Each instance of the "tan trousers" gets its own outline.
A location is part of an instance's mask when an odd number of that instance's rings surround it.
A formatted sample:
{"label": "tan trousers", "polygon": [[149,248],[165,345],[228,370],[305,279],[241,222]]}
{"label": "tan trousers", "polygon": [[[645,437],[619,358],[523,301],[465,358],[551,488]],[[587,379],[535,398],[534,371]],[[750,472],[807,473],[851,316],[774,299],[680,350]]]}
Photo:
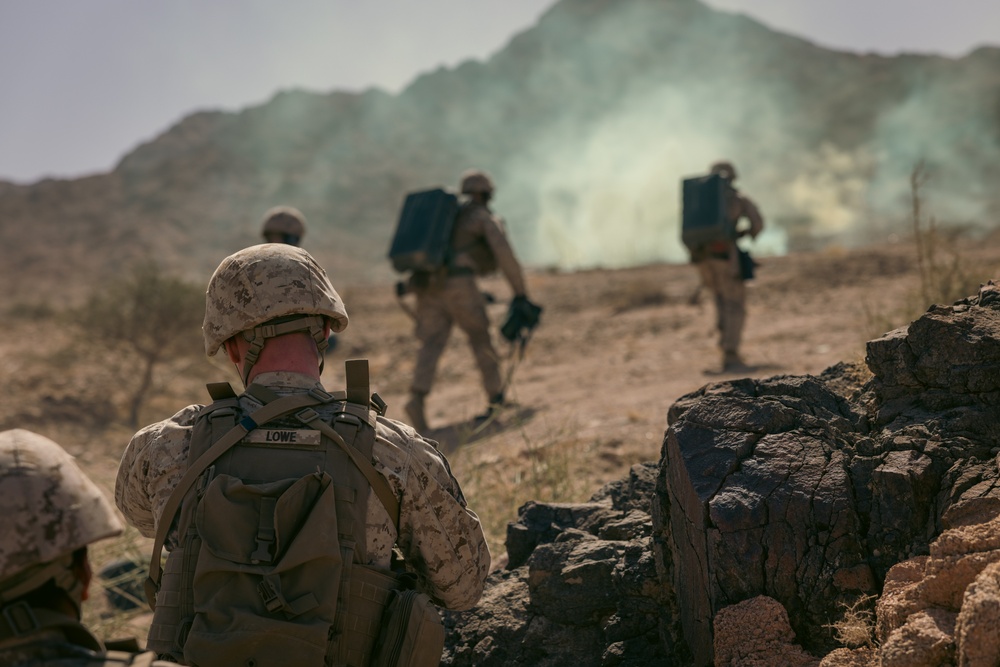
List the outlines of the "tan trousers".
{"label": "tan trousers", "polygon": [[454,323],[465,332],[482,377],[483,386],[489,399],[496,397],[502,390],[498,356],[492,343],[485,301],[472,275],[448,277],[442,285],[417,290],[416,335],[421,344],[417,359],[411,390],[416,393],[428,393],[432,388],[438,362],[445,348]]}
{"label": "tan trousers", "polygon": [[737,354],[746,317],[746,289],[743,281],[740,277],[738,264],[734,255],[729,259],[708,258],[698,262],[697,264],[703,283],[714,294],[717,317],[717,327],[719,331],[719,344],[724,353]]}

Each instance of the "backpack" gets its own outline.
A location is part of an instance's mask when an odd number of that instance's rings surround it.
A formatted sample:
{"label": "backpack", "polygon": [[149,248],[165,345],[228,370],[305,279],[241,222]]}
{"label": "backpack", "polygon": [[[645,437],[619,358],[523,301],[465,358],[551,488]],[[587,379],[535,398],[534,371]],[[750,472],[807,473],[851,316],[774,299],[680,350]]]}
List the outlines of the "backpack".
{"label": "backpack", "polygon": [[681,240],[691,253],[695,254],[710,243],[735,241],[735,228],[726,215],[726,190],[728,186],[724,179],[717,173],[706,176],[690,178],[682,180],[682,213]]}
{"label": "backpack", "polygon": [[388,255],[396,271],[433,272],[446,266],[451,237],[459,206],[457,196],[441,188],[409,193],[404,200]]}
{"label": "backpack", "polygon": [[[170,497],[158,525],[146,593],[155,612],[148,648],[180,656],[186,664],[204,667],[294,665],[369,665],[389,607],[402,583],[396,574],[367,566],[365,530],[369,487],[374,491],[398,529],[399,504],[389,484],[371,465],[377,415],[384,413],[385,403],[369,391],[367,360],[347,361],[347,391],[330,394],[320,389],[279,397],[263,386],[252,384],[245,391],[264,406],[246,415],[228,382],[208,385],[214,402],[200,411],[193,427],[188,470]],[[179,510],[178,529],[181,545],[170,552],[160,588],[160,553],[172,520]]]}

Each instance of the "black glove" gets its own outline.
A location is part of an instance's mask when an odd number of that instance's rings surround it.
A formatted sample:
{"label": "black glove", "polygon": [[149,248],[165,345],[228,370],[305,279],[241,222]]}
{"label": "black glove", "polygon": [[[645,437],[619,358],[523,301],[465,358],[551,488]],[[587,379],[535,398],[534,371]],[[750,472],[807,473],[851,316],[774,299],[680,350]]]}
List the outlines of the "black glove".
{"label": "black glove", "polygon": [[522,335],[522,330],[530,331],[539,323],[540,315],[543,309],[529,300],[526,296],[516,296],[511,302],[506,319],[500,329],[502,336],[512,343]]}

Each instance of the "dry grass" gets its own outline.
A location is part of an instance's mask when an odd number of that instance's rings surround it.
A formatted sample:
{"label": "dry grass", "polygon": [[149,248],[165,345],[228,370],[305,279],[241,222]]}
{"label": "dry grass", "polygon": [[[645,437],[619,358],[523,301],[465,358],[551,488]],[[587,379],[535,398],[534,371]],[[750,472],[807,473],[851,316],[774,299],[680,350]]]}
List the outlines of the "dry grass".
{"label": "dry grass", "polygon": [[824,626],[833,630],[835,639],[845,647],[853,649],[867,647],[874,647],[874,635],[875,615],[873,607],[878,596],[870,595],[862,595],[853,604],[842,603],[845,612],[843,618],[835,623]]}
{"label": "dry grass", "polygon": [[506,552],[505,546],[507,525],[516,519],[519,508],[530,500],[542,502],[576,502],[582,500],[596,489],[590,488],[591,473],[584,474],[580,468],[592,460],[587,451],[593,449],[593,443],[588,444],[575,437],[572,423],[549,428],[541,440],[532,439],[523,425],[517,426],[524,446],[519,453],[505,456],[471,445],[461,447],[450,457],[455,467],[470,505],[480,516],[491,552],[495,557]]}
{"label": "dry grass", "polygon": [[647,278],[639,277],[614,287],[614,291],[604,296],[604,300],[613,304],[613,313],[617,315],[634,310],[665,305],[669,300],[664,285]]}
{"label": "dry grass", "polygon": [[933,215],[927,215],[924,199],[924,188],[931,179],[924,162],[920,161],[913,168],[910,179],[911,216],[912,239],[919,282],[895,307],[879,308],[866,301],[861,304],[867,333],[871,339],[912,322],[934,304],[949,305],[963,298],[978,293],[979,287],[993,276],[991,268],[985,261],[973,259],[962,248],[968,246],[969,228],[953,226],[941,227]]}
{"label": "dry grass", "polygon": [[[149,610],[142,591],[148,568],[149,548],[146,542],[134,528],[128,527],[120,538],[108,540],[91,545],[90,550],[91,561],[95,569],[95,575],[90,587],[90,598],[83,608],[83,623],[103,640],[139,637],[140,645],[144,643]],[[135,570],[110,578],[99,577],[99,570],[110,564],[126,561],[136,564]],[[133,609],[125,610],[115,607],[109,600],[109,596],[128,601],[135,605]]]}

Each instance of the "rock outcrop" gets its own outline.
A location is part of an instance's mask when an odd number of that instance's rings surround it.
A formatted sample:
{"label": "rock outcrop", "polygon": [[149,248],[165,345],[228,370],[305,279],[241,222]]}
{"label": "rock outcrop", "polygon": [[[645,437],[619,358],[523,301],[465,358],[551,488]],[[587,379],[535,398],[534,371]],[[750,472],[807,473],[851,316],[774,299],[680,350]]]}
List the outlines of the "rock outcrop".
{"label": "rock outcrop", "polygon": [[789,612],[793,629],[807,648],[824,653],[836,646],[829,626],[845,605],[880,590],[890,566],[928,551],[929,543],[942,531],[944,514],[964,501],[1000,497],[997,462],[1000,428],[995,419],[1000,396],[1000,290],[989,284],[977,296],[949,307],[935,307],[910,326],[869,342],[867,362],[873,376],[861,391],[846,397],[841,393],[849,367],[835,367],[819,377],[779,377],[710,385],[672,405],[654,507],[654,542],[663,547],[657,561],[678,600],[684,637],[698,665],[712,662],[712,618],[721,608],[762,593],[779,601]]}
{"label": "rock outcrop", "polygon": [[558,665],[591,666],[608,665],[635,666],[659,664],[674,654],[664,647],[676,643],[676,638],[662,637],[662,618],[673,616],[658,577],[650,542],[651,520],[648,512],[657,473],[655,463],[634,465],[628,479],[603,488],[587,503],[574,505],[530,503],[521,508],[519,520],[508,527],[508,570],[492,574],[484,599],[474,611],[446,614],[446,625],[450,627],[448,647],[443,664],[470,667]]}
{"label": "rock outcrop", "polygon": [[[871,646],[855,652],[837,648],[835,623],[862,599],[885,592],[879,607],[878,633],[883,664],[989,664],[969,652],[991,652],[996,640],[982,637],[997,615],[1000,549],[996,525],[980,523],[1000,506],[1000,288],[990,283],[975,296],[948,307],[935,306],[910,326],[868,343],[867,364],[871,372],[841,363],[818,376],[747,379],[708,385],[671,406],[660,463],[635,466],[629,479],[604,488],[585,505],[527,504],[508,531],[509,570],[494,575],[483,603],[475,611],[448,615],[451,630],[445,665],[669,665],[752,664],[754,652],[714,654],[732,625],[732,606],[766,595],[750,610],[771,619],[760,641],[783,643],[807,665],[812,656],[827,656],[825,665],[862,665],[875,654]],[[791,630],[779,627],[786,612]]]}

